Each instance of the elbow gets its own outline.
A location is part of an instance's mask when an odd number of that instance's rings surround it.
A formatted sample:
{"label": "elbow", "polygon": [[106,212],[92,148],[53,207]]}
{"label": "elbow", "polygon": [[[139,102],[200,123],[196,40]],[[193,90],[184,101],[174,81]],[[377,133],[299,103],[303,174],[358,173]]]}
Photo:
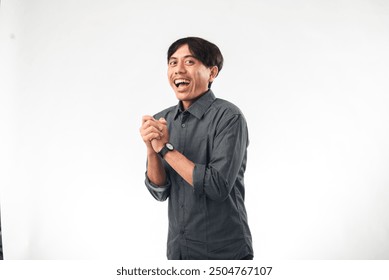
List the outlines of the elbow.
{"label": "elbow", "polygon": [[200,195],[205,195],[209,199],[218,202],[223,202],[229,197],[232,186],[228,180],[226,180],[224,176],[215,169],[209,166],[208,167],[202,166],[198,165],[200,166],[196,166],[194,173],[198,175],[194,177],[194,187],[196,192]]}
{"label": "elbow", "polygon": [[158,186],[152,183],[146,175],[145,182],[145,184],[151,195],[158,201],[164,201],[169,197],[170,193],[170,187],[171,185],[169,180],[165,186]]}
{"label": "elbow", "polygon": [[224,195],[226,194],[222,194],[218,195],[215,195],[209,196],[210,199],[216,202],[219,202],[220,203],[224,201],[228,198],[228,194]]}
{"label": "elbow", "polygon": [[223,180],[219,180],[212,182],[212,185],[207,187],[206,185],[205,187],[205,191],[208,198],[214,201],[218,202],[222,202],[226,200],[229,196],[230,192],[229,191],[231,188],[227,182]]}
{"label": "elbow", "polygon": [[170,192],[166,190],[164,191],[159,191],[151,190],[149,189],[150,192],[153,197],[158,201],[162,202],[166,200],[169,196]]}
{"label": "elbow", "polygon": [[164,194],[160,195],[154,195],[154,198],[158,201],[162,202],[167,201],[165,200],[169,197],[168,196],[167,194]]}

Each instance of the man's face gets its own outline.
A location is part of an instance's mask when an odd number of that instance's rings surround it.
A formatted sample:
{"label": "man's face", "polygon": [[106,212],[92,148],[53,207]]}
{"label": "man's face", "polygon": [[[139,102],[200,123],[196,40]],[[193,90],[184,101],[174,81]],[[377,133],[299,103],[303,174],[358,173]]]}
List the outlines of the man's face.
{"label": "man's face", "polygon": [[168,62],[168,76],[169,82],[175,93],[177,98],[183,103],[184,109],[186,109],[199,97],[208,90],[208,83],[213,81],[217,74],[218,70],[216,66],[212,67],[207,67],[193,56],[190,51],[188,45],[183,45],[171,56]]}

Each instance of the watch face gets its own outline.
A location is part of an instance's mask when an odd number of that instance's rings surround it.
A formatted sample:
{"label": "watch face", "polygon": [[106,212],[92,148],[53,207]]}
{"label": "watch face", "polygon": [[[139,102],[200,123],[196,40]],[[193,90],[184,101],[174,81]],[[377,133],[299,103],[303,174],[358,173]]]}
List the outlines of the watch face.
{"label": "watch face", "polygon": [[166,143],[166,147],[171,151],[174,149],[172,144],[168,143]]}

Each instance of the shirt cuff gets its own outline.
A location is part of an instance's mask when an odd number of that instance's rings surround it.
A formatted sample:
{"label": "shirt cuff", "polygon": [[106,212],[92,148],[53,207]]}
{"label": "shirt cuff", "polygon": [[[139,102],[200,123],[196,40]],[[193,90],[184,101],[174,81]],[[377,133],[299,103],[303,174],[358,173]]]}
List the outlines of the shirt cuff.
{"label": "shirt cuff", "polygon": [[147,175],[147,171],[145,174],[145,183],[147,187],[153,191],[159,192],[163,192],[164,191],[168,188],[170,187],[170,182],[167,176],[166,179],[167,181],[165,185],[161,186],[159,186],[151,182]]}
{"label": "shirt cuff", "polygon": [[206,169],[206,166],[201,164],[195,164],[195,166],[193,172],[193,183],[194,191],[197,195],[201,196],[200,195],[204,194],[204,181]]}

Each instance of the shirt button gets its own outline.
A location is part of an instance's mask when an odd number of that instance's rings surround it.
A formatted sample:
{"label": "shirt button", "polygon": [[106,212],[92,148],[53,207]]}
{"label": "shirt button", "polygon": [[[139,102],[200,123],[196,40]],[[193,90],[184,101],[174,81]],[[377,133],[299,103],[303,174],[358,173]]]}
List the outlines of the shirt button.
{"label": "shirt button", "polygon": [[186,125],[184,124],[180,125],[183,127],[181,128],[185,128]]}
{"label": "shirt button", "polygon": [[185,206],[182,204],[181,203],[180,208],[183,208]]}
{"label": "shirt button", "polygon": [[186,232],[184,230],[180,230],[180,234],[182,235]]}

